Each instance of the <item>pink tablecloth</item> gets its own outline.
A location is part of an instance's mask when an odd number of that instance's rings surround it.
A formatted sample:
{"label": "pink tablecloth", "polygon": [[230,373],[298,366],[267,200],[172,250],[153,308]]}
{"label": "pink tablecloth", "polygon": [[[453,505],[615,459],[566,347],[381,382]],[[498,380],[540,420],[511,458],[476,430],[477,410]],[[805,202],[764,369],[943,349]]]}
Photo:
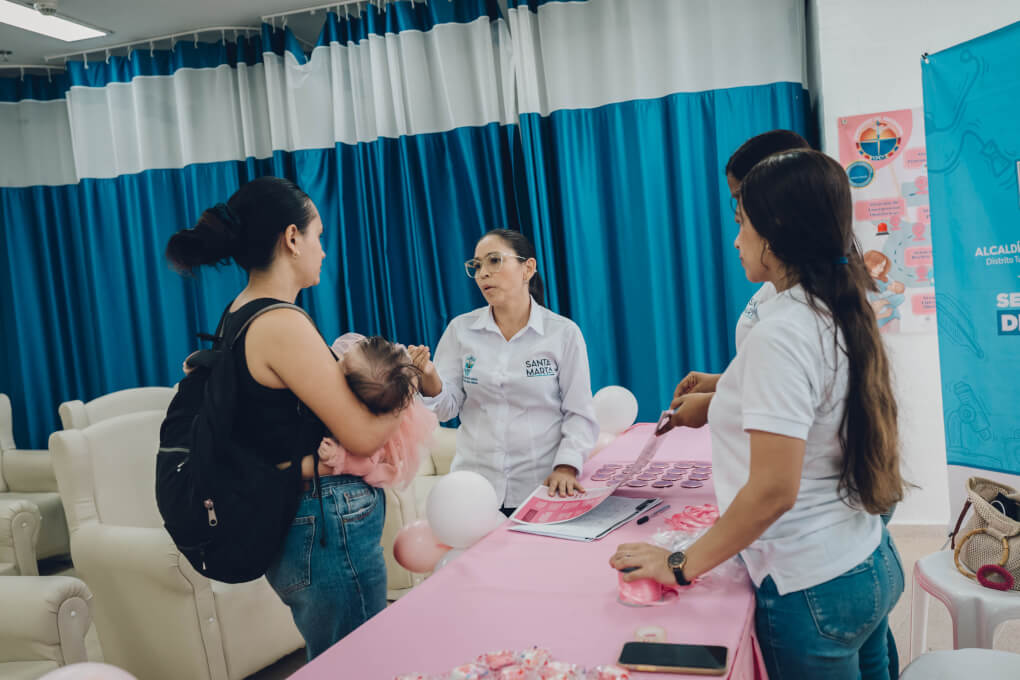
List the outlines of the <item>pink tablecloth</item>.
{"label": "pink tablecloth", "polygon": [[[684,506],[716,502],[710,481],[703,488],[636,489],[626,495],[661,495],[673,507],[640,527],[632,521],[597,542],[585,543],[508,532],[507,523],[292,676],[301,680],[326,679],[385,680],[407,672],[442,673],[487,651],[525,648],[536,645],[550,649],[554,659],[590,666],[615,663],[623,643],[634,639],[636,629],[654,624],[665,629],[668,642],[724,645],[730,649],[730,678],[748,680],[767,678],[753,636],[754,597],[749,581],[696,589],[665,606],[636,608],[617,603],[617,575],[606,562],[619,543],[646,540],[665,525],[663,519]],[[711,457],[708,430],[673,430],[659,449],[656,460],[707,460]],[[583,481],[603,462],[633,460],[647,441],[653,425],[634,426],[588,463]],[[634,673],[633,678],[705,677]]]}

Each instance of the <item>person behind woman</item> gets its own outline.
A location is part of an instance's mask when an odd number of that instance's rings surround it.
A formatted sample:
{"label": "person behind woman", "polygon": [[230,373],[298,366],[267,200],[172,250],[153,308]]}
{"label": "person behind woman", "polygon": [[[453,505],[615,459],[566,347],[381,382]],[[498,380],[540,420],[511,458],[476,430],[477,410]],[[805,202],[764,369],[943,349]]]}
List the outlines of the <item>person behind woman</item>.
{"label": "person behind woman", "polygon": [[[237,409],[232,436],[272,464],[285,465],[302,452],[312,453],[328,429],[351,455],[371,456],[397,427],[397,415],[373,415],[352,393],[340,367],[314,325],[298,310],[283,308],[266,312],[253,321],[236,346],[239,361]],[[385,606],[386,573],[380,542],[384,513],[383,492],[364,483],[360,476],[322,476],[318,490],[307,481],[296,515],[278,557],[266,574],[272,587],[291,610],[297,626],[305,640],[308,660],[316,656]],[[293,304],[300,290],[318,284],[324,252],[320,241],[324,227],[314,204],[293,182],[275,177],[261,177],[242,186],[229,200],[204,211],[194,228],[181,230],[170,239],[165,254],[172,265],[185,274],[198,267],[233,260],[248,273],[248,283],[232,302],[224,323],[229,328],[231,316],[249,304],[266,298]],[[310,427],[300,412],[309,409],[316,417]],[[306,457],[301,469],[314,472]]]}
{"label": "person behind woman", "polygon": [[[729,158],[725,170],[725,176],[730,193],[736,219],[736,204],[741,182],[754,165],[772,154],[797,149],[810,149],[808,142],[799,134],[790,130],[776,129],[754,136],[743,143]],[[699,427],[705,424],[711,399],[720,375],[692,370],[677,386],[670,407],[673,411],[669,425],[664,430],[679,426]],[[758,306],[777,295],[772,282],[765,281],[748,302],[738,320],[735,332],[736,347],[738,351],[751,328],[758,322]]]}
{"label": "person behind woman", "polygon": [[[461,315],[450,322],[437,347],[434,363],[425,360],[421,391],[441,422],[460,416],[456,454],[451,469],[479,472],[493,484],[507,516],[541,484],[549,486],[549,494],[572,495],[583,490],[577,479],[585,459],[596,443],[599,429],[594,415],[586,344],[576,323],[541,306],[544,296],[533,244],[519,232],[499,229],[488,232],[476,244],[474,255],[465,265],[468,276],[474,279],[489,305]],[[428,355],[428,347],[410,347],[412,356]]]}
{"label": "person behind woman", "polygon": [[682,554],[645,544],[622,544],[609,562],[616,569],[638,566],[623,579],[653,578],[663,583],[687,584],[739,552],[756,587],[756,632],[771,678],[884,679],[890,677],[887,617],[905,584],[900,559],[879,515],[902,498],[905,484],[899,472],[897,409],[891,390],[888,360],[866,295],[873,285],[853,234],[850,187],[841,165],[822,153],[802,149],[770,156],[754,167],[741,184],[736,247],[749,280],[774,284],[777,296],[758,307],[759,320],[718,382],[709,413],[716,492],[722,515],[715,525]]}

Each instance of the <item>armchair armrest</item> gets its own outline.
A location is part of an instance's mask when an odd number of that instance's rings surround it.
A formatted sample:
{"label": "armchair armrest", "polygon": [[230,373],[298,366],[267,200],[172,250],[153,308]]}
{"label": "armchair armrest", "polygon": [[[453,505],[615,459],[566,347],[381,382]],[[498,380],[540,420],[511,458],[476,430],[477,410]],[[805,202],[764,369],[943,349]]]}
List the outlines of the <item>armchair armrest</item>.
{"label": "armchair armrest", "polygon": [[77,570],[95,593],[94,619],[107,662],[125,669],[142,678],[193,678],[197,680],[225,680],[227,674],[220,620],[211,581],[193,569],[163,528],[128,527],[85,522],[71,534],[71,548]]}
{"label": "armchair armrest", "polygon": [[48,450],[36,450],[15,449],[3,451],[3,469],[5,480],[11,490],[23,492],[57,492],[58,488],[50,454]]}
{"label": "armchair armrest", "polygon": [[435,475],[444,475],[449,473],[456,451],[457,428],[438,427],[434,432],[429,444],[429,452],[435,468]]}
{"label": "armchair armrest", "polygon": [[41,523],[41,514],[38,507],[32,502],[22,499],[6,499],[0,496],[0,575],[11,575],[38,576],[38,570],[36,549]]}
{"label": "armchair armrest", "polygon": [[93,576],[115,583],[120,579],[141,577],[160,590],[191,595],[195,590],[195,581],[208,583],[208,579],[196,572],[178,550],[167,532],[161,528],[131,527],[88,523],[80,526],[71,536],[71,547],[76,567],[91,583]]}
{"label": "armchair armrest", "polygon": [[70,400],[59,405],[58,409],[58,413],[63,429],[83,429],[89,425],[89,420],[85,405],[81,400]]}
{"label": "armchair armrest", "polygon": [[61,665],[88,661],[84,640],[91,623],[91,607],[92,593],[82,580],[65,576],[21,576],[0,579],[0,600],[5,604],[0,610],[0,662],[37,661],[55,661]]}

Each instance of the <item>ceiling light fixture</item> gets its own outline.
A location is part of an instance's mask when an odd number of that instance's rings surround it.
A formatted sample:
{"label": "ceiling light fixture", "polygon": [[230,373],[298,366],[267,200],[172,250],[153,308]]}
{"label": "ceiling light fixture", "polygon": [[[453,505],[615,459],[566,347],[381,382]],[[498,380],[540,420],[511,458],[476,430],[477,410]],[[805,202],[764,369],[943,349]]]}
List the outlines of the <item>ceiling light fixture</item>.
{"label": "ceiling light fixture", "polygon": [[0,0],[0,22],[5,24],[51,37],[67,42],[71,42],[104,36],[109,32],[85,25],[75,20],[56,16],[56,3],[52,1],[37,3],[41,7],[39,11],[10,0]]}

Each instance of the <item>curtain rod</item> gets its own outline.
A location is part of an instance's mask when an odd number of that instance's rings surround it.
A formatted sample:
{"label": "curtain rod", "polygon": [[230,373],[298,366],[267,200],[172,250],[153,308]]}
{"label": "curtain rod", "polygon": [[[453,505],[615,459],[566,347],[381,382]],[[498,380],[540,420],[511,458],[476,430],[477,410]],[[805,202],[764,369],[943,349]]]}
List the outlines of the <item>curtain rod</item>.
{"label": "curtain rod", "polygon": [[78,56],[82,56],[85,60],[87,69],[87,55],[99,52],[105,52],[107,61],[111,52],[118,49],[131,48],[135,46],[148,44],[151,52],[155,49],[155,43],[167,40],[173,42],[175,38],[186,36],[193,36],[197,44],[199,34],[211,32],[220,32],[224,41],[226,31],[232,31],[236,33],[243,31],[246,35],[250,32],[260,33],[261,28],[250,26],[216,26],[182,31],[160,36],[156,36],[109,46],[77,51],[44,57],[46,62]]}
{"label": "curtain rod", "polygon": [[24,80],[26,70],[45,70],[48,78],[52,81],[52,72],[65,70],[65,66],[55,66],[36,64],[16,64],[0,63],[0,70],[9,69],[20,69],[20,76],[21,80]]}
{"label": "curtain rod", "polygon": [[[305,13],[313,14],[317,11],[335,9],[338,15],[341,7],[368,5],[382,6],[388,3],[397,0],[338,0],[333,2],[299,9],[265,15],[261,17],[262,21],[275,26],[275,19],[283,17],[285,25],[287,16]],[[410,0],[412,7],[417,1],[427,5],[428,0]]]}

